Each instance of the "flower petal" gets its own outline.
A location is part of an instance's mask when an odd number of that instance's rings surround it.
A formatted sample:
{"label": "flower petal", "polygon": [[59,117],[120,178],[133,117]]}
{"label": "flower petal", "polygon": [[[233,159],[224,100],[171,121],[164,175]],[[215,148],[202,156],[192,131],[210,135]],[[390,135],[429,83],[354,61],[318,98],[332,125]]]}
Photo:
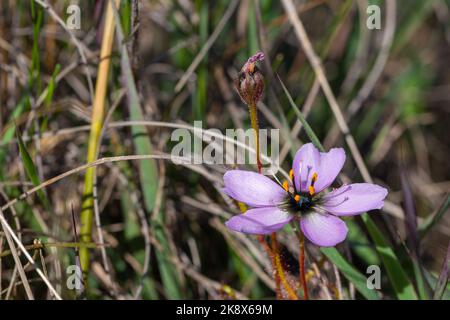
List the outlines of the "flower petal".
{"label": "flower petal", "polygon": [[311,184],[311,178],[314,172],[318,175],[314,186],[317,193],[331,185],[339,173],[343,166],[346,158],[344,149],[340,148],[334,148],[329,150],[331,151],[321,153],[311,142],[302,146],[297,152],[294,158],[293,167],[295,185],[298,192],[308,192],[308,188]]}
{"label": "flower petal", "polygon": [[301,217],[300,224],[301,229],[305,236],[313,243],[319,246],[328,247],[334,246],[343,241],[346,237],[348,230],[346,224],[340,219],[332,215],[312,212]]}
{"label": "flower petal", "polygon": [[297,192],[307,192],[308,188],[310,179],[313,173],[318,171],[319,167],[320,154],[317,148],[311,143],[305,144],[297,151],[293,161],[293,165],[292,167],[294,175],[294,181]]}
{"label": "flower petal", "polygon": [[387,189],[375,184],[363,183],[357,183],[355,184],[345,185],[329,193],[323,197],[322,207],[327,211],[335,215],[342,216],[346,216],[359,214],[368,211],[368,210],[381,209],[384,204],[384,200],[388,193]]}
{"label": "flower petal", "polygon": [[225,192],[228,195],[238,201],[243,202],[250,206],[254,207],[275,206],[285,199],[287,195],[286,191],[280,186],[269,178],[261,174],[249,171],[237,170],[231,170],[226,172],[224,176]]}
{"label": "flower petal", "polygon": [[267,207],[265,208],[261,208],[251,209],[243,214],[234,216],[225,223],[228,228],[234,231],[252,234],[269,234],[280,229],[292,219],[292,216],[288,213],[276,207]]}
{"label": "flower petal", "polygon": [[320,153],[319,168],[317,172],[318,176],[314,186],[316,192],[320,192],[332,184],[341,170],[345,162],[346,157],[345,152],[343,148],[331,148],[328,152],[324,153]]}

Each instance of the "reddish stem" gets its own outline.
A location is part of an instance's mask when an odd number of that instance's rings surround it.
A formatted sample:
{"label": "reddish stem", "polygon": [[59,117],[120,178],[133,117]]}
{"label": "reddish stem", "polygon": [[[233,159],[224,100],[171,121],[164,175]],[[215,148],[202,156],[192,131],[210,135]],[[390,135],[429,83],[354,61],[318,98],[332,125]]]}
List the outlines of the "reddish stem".
{"label": "reddish stem", "polygon": [[304,294],[304,298],[305,300],[309,300],[309,298],[307,284],[305,272],[305,244],[304,237],[303,233],[300,232],[300,236],[299,240],[300,244],[299,261],[300,271],[300,281],[302,285]]}

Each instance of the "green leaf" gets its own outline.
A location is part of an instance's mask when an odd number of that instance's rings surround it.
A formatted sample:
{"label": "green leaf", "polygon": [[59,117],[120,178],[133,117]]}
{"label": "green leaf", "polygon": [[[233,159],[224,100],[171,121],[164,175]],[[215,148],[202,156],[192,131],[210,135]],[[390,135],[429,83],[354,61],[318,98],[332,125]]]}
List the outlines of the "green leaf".
{"label": "green leaf", "polygon": [[[5,131],[1,139],[1,142],[2,146],[0,150],[0,164],[2,163],[7,153],[5,150],[8,146],[7,144],[13,139],[16,129],[14,125],[10,125]],[[24,112],[26,104],[29,98],[28,95],[24,95],[20,100],[14,109],[9,119],[8,123],[12,124],[13,123],[14,123],[17,118]]]}
{"label": "green leaf", "polygon": [[376,247],[376,249],[385,267],[388,276],[398,299],[403,300],[414,300],[418,299],[417,295],[411,282],[408,278],[394,252],[383,236],[381,232],[366,212],[362,217],[362,218]]}
{"label": "green leaf", "polygon": [[381,299],[377,291],[369,289],[367,285],[367,278],[363,275],[346,261],[342,255],[333,246],[328,248],[321,248],[321,252],[337,267],[347,280],[351,282],[360,293],[366,298],[370,300],[376,300]]}
{"label": "green leaf", "polygon": [[379,257],[376,251],[368,239],[368,236],[363,232],[362,228],[358,225],[354,219],[347,219],[346,222],[349,231],[347,236],[347,240],[349,243],[353,252],[367,265],[379,265],[381,262]]}
{"label": "green leaf", "polygon": [[[22,159],[23,164],[28,177],[29,177],[34,186],[38,186],[41,182],[39,178],[37,170],[32,159],[27,150],[18,130],[16,132],[19,148],[20,155]],[[40,200],[43,204],[46,210],[50,210],[50,204],[45,194],[42,190],[38,190],[37,194]]]}

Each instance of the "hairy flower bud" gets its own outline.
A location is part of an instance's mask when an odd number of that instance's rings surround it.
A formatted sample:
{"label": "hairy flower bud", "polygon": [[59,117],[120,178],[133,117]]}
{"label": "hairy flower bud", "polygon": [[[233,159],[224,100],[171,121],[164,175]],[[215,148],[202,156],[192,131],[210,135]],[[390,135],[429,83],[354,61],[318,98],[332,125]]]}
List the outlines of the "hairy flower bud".
{"label": "hairy flower bud", "polygon": [[248,60],[244,65],[239,73],[238,77],[235,81],[235,86],[243,102],[248,105],[256,105],[258,101],[262,98],[264,87],[264,81],[263,77],[261,73],[256,65],[257,62],[264,59],[264,54],[261,52],[259,52],[254,55],[248,59]]}

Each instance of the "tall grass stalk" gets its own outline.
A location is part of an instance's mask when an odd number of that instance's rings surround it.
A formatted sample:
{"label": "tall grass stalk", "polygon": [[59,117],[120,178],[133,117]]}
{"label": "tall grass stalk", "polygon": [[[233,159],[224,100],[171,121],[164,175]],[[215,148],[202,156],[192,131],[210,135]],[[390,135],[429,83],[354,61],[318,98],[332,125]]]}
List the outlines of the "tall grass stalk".
{"label": "tall grass stalk", "polygon": [[[114,22],[114,17],[111,4],[108,0],[106,7],[106,13],[100,57],[100,61],[98,69],[94,101],[92,111],[92,119],[88,147],[87,162],[93,162],[96,156],[103,123],[106,106],[106,96],[108,84],[108,76],[111,63],[111,53],[113,44],[115,27]],[[94,214],[93,211],[93,195],[95,167],[86,169],[81,218],[81,230],[80,239],[82,243],[88,243],[92,242],[92,230]],[[88,273],[90,264],[89,248],[85,247],[80,247],[80,257],[81,267],[85,276]],[[116,6],[121,2],[116,0]]]}

